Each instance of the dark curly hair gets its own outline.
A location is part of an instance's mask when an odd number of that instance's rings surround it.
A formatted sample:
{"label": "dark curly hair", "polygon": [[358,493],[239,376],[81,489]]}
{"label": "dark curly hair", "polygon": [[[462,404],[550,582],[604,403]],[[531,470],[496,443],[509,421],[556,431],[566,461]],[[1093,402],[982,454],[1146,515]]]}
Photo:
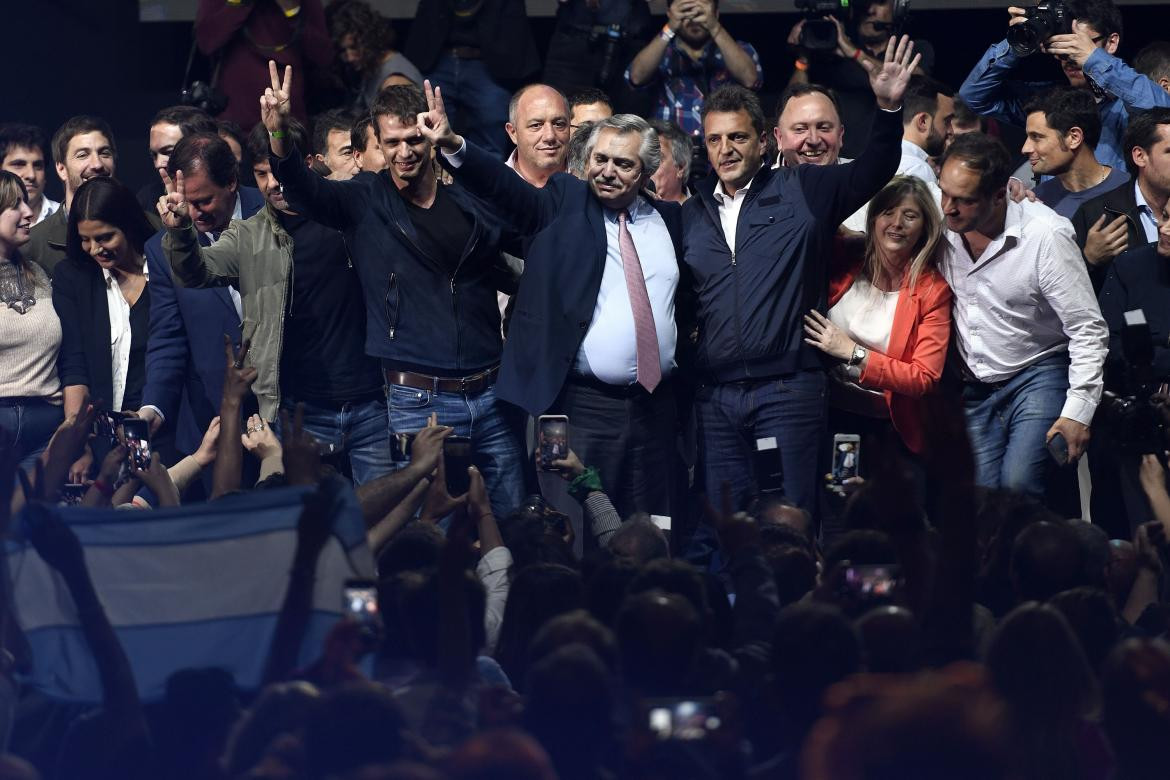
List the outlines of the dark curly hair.
{"label": "dark curly hair", "polygon": [[383,53],[395,48],[396,36],[388,20],[375,10],[365,0],[342,0],[331,5],[327,11],[327,20],[331,36],[336,46],[341,50],[343,39],[352,34],[354,44],[360,52],[360,59],[358,69],[362,74],[368,74],[376,67]]}

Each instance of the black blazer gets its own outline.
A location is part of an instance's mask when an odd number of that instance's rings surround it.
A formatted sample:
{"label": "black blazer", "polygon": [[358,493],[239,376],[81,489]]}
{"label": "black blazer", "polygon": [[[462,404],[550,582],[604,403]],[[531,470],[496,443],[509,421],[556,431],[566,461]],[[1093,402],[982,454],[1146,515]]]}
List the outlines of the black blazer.
{"label": "black blazer", "polygon": [[53,291],[53,304],[61,323],[62,340],[58,358],[58,371],[63,385],[88,385],[91,399],[104,401],[106,410],[110,408],[113,395],[110,345],[111,333],[107,300],[103,276],[98,265],[90,259],[78,260],[66,257],[55,266],[52,283]]}
{"label": "black blazer", "polygon": [[[477,15],[477,29],[483,61],[492,77],[500,81],[520,81],[537,72],[540,67],[540,58],[528,19],[524,0],[484,0]],[[431,72],[447,44],[454,16],[451,0],[420,0],[404,51],[406,57],[424,73]]]}
{"label": "black blazer", "polygon": [[[505,345],[496,395],[536,416],[547,411],[558,397],[591,322],[603,274],[607,248],[603,208],[586,183],[566,174],[555,174],[542,189],[534,187],[489,154],[468,143],[462,165],[454,173],[468,189],[493,203],[498,211],[518,232],[532,236]],[[676,355],[680,375],[685,373],[693,308],[689,301],[692,285],[687,268],[680,260],[676,305],[677,342]],[[682,218],[679,204],[654,200],[653,205],[665,221],[678,258],[682,258]]]}
{"label": "black blazer", "polygon": [[[1126,216],[1128,248],[1132,250],[1147,244],[1144,231],[1142,227],[1134,190],[1134,181],[1130,180],[1121,186],[1086,201],[1076,210],[1071,219],[1076,235],[1078,244],[1083,250],[1089,231],[1099,218],[1104,215],[1108,224],[1120,216]],[[1108,270],[1109,264],[1087,267],[1096,292],[1101,292]]]}

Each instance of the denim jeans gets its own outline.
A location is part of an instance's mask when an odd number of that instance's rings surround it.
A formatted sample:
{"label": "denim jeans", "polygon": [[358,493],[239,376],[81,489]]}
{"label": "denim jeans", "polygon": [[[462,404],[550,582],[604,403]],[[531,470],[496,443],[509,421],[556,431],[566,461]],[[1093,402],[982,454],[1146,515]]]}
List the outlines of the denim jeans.
{"label": "denim jeans", "polygon": [[[386,422],[385,403],[375,399],[362,402],[343,404],[339,409],[304,401],[304,429],[321,443],[335,445],[338,453],[348,456],[354,484],[360,485],[394,471]],[[297,401],[286,397],[282,402],[282,407],[287,409],[291,420]]]}
{"label": "denim jeans", "polygon": [[1044,495],[1046,473],[1052,461],[1046,447],[1046,433],[1060,415],[1068,389],[1068,357],[1059,354],[1027,367],[1006,382],[995,385],[968,383],[963,387],[963,399],[976,467],[976,481],[979,486],[1011,489],[1039,496]]}
{"label": "denim jeans", "polygon": [[475,395],[429,391],[398,385],[389,385],[387,392],[390,430],[395,433],[415,432],[425,427],[431,414],[436,412],[439,424],[454,427],[454,434],[471,438],[473,462],[482,473],[494,514],[497,518],[504,518],[521,504],[524,498],[524,469],[525,451],[522,438],[523,415],[520,411],[496,399],[494,388],[489,388]]}
{"label": "denim jeans", "polygon": [[0,399],[0,428],[13,438],[18,466],[26,471],[32,468],[34,462],[45,449],[50,439],[63,419],[63,406],[51,404],[44,400],[35,398]]}
{"label": "denim jeans", "polygon": [[440,87],[451,126],[476,145],[503,159],[512,148],[503,125],[508,121],[508,105],[512,95],[492,78],[482,60],[458,58],[449,53],[443,53],[428,77],[434,86]]}
{"label": "denim jeans", "polygon": [[758,490],[755,468],[756,441],[773,436],[778,447],[784,496],[815,515],[818,501],[818,467],[826,426],[826,377],[822,370],[810,370],[765,380],[726,383],[701,388],[695,397],[706,488],[713,501],[717,501],[722,481],[730,483],[735,508],[742,508],[748,498]]}

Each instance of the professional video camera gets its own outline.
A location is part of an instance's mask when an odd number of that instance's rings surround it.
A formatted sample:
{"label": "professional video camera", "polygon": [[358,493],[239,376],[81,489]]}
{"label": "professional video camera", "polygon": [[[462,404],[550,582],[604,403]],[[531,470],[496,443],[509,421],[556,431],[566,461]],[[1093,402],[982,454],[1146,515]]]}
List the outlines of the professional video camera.
{"label": "professional video camera", "polygon": [[[863,18],[871,2],[864,0],[795,0],[796,9],[804,14],[805,19],[798,46],[811,52],[835,50],[837,43],[837,28],[827,16],[835,17],[849,29],[854,28]],[[892,21],[889,25],[891,33],[896,36],[900,34],[909,12],[910,0],[894,0]]]}
{"label": "professional video camera", "polygon": [[1141,309],[1125,312],[1125,328],[1122,333],[1122,348],[1125,364],[1122,386],[1125,394],[1105,390],[1093,424],[1102,430],[1104,436],[1118,452],[1132,455],[1161,454],[1164,449],[1164,424],[1151,399],[1159,387],[1153,373],[1154,345],[1150,329]]}
{"label": "professional video camera", "polygon": [[1008,27],[1007,38],[1011,49],[1017,56],[1026,57],[1038,51],[1045,42],[1054,35],[1072,33],[1072,17],[1062,0],[1043,0],[1036,6],[1025,10],[1024,22]]}
{"label": "professional video camera", "polygon": [[620,51],[623,42],[629,35],[627,30],[621,25],[616,23],[608,25],[596,25],[590,29],[589,44],[591,48],[601,47],[602,53],[601,64],[597,74],[596,85],[603,88],[607,87],[622,66]]}

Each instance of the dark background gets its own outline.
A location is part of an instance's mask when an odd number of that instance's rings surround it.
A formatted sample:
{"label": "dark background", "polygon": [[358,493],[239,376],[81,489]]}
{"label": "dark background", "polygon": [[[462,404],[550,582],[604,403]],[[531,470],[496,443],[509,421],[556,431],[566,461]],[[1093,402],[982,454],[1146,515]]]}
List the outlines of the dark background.
{"label": "dark background", "polygon": [[[152,176],[147,150],[147,123],[159,108],[176,103],[191,43],[191,22],[139,22],[137,0],[40,0],[22,3],[5,3],[6,73],[0,107],[0,121],[23,121],[39,125],[48,138],[66,117],[84,112],[100,115],[112,124],[118,147],[118,177],[135,189]],[[957,88],[987,46],[1003,38],[1007,16],[1005,9],[914,10],[908,33],[931,40],[936,50],[935,76]],[[762,98],[769,113],[790,75],[793,58],[784,41],[798,14],[725,14],[721,21],[735,37],[752,43],[760,53],[765,77]],[[1170,9],[1165,5],[1123,6],[1125,30],[1119,55],[1128,61],[1145,44],[1166,34]],[[1053,60],[1039,54],[1020,70],[1021,77],[1064,80]],[[531,23],[543,54],[552,31],[554,18],[534,18]],[[49,196],[60,200],[61,184],[51,169],[46,178]],[[400,42],[405,40],[410,21],[395,20]],[[206,76],[206,63],[201,57],[196,60],[196,75]]]}

